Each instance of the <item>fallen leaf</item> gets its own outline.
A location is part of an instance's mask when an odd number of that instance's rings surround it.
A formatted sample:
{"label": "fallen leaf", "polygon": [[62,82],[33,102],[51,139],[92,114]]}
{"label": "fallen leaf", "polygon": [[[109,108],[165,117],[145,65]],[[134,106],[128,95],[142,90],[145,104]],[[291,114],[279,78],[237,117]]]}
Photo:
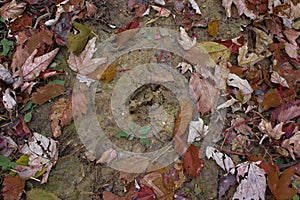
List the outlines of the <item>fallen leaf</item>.
{"label": "fallen leaf", "polygon": [[2,184],[3,188],[2,191],[3,199],[6,200],[16,200],[20,199],[24,189],[25,185],[25,180],[21,179],[20,177],[12,176],[8,174],[4,177],[4,179]]}
{"label": "fallen leaf", "polygon": [[196,102],[197,102],[198,109],[202,114],[206,114],[211,111],[212,108],[216,105],[218,98],[219,92],[216,87],[209,82],[205,79],[201,79],[198,74],[194,73],[193,73],[190,80],[189,85],[189,89],[191,98]]}
{"label": "fallen leaf", "polygon": [[252,66],[263,59],[265,57],[262,55],[260,55],[253,52],[254,53],[248,53],[248,43],[246,43],[241,47],[240,46],[239,51],[238,58],[237,58],[239,66],[246,67],[250,67]]}
{"label": "fallen leaf", "polygon": [[115,67],[114,65],[111,65],[107,67],[103,73],[100,78],[100,80],[102,80],[106,83],[110,82],[115,76],[116,72]]}
{"label": "fallen leaf", "polygon": [[32,26],[32,18],[31,18],[26,14],[24,14],[22,15],[17,18],[11,23],[10,28],[11,32],[14,33],[18,31],[21,31],[27,28]]}
{"label": "fallen leaf", "polygon": [[300,103],[294,105],[292,105],[289,107],[281,111],[278,115],[278,121],[281,122],[287,122],[287,121],[297,117],[300,116]]}
{"label": "fallen leaf", "polygon": [[274,70],[271,76],[271,82],[279,84],[283,86],[284,87],[290,88],[289,87],[289,86],[286,80],[282,77],[275,71]]}
{"label": "fallen leaf", "polygon": [[294,45],[286,42],[284,43],[285,47],[285,50],[289,57],[297,59],[298,57],[298,51],[299,47],[296,45]]}
{"label": "fallen leaf", "polygon": [[117,154],[116,150],[115,150],[111,148],[107,150],[102,154],[102,156],[97,160],[96,164],[102,163],[100,164],[108,164],[117,157]]}
{"label": "fallen leaf", "polygon": [[59,200],[61,199],[56,196],[56,195],[51,192],[38,188],[34,188],[29,191],[27,191],[26,196],[26,200]]}
{"label": "fallen leaf", "polygon": [[84,50],[80,55],[81,56],[77,56],[72,52],[71,52],[67,61],[68,64],[71,69],[76,72],[82,75],[86,75],[91,73],[93,72],[99,67],[106,62],[106,58],[92,58],[97,49],[95,46],[96,38],[94,37],[89,41]]}
{"label": "fallen leaf", "polygon": [[231,11],[232,3],[234,3],[237,9],[240,16],[243,14],[244,14],[251,19],[255,19],[256,17],[256,15],[252,12],[254,11],[249,10],[246,5],[245,0],[222,0],[222,5],[225,9],[227,17],[231,17]]}
{"label": "fallen leaf", "polygon": [[177,68],[181,68],[181,74],[184,74],[188,71],[193,72],[193,68],[192,65],[185,62],[181,62],[175,67]]}
{"label": "fallen leaf", "polygon": [[59,50],[58,48],[57,48],[52,51],[48,53],[38,57],[34,58],[34,57],[37,53],[37,49],[33,51],[31,55],[27,58],[25,62],[22,66],[21,68],[23,76],[24,81],[30,81],[36,78],[42,71],[46,70],[49,65],[52,61],[53,59],[56,55]]}
{"label": "fallen leaf", "polygon": [[37,92],[34,92],[32,95],[32,99],[33,103],[41,105],[42,104],[62,94],[64,94],[65,90],[65,87],[59,84],[48,84],[48,85],[37,88]]}
{"label": "fallen leaf", "polygon": [[[64,46],[68,44],[68,37],[71,32],[72,26],[72,17],[73,13],[71,12],[64,12],[60,14],[58,14],[59,10],[57,10],[56,16],[59,16],[55,22],[55,26],[53,30],[55,40],[58,45],[60,45]],[[70,46],[73,48],[79,48],[74,44]],[[73,40],[72,40],[74,37],[73,38],[71,37],[72,38],[71,41],[69,42],[77,42]],[[78,42],[77,44],[79,45]],[[79,37],[78,35],[77,37]],[[47,22],[46,23],[47,25]]]}
{"label": "fallen leaf", "polygon": [[206,50],[206,51],[214,62],[219,65],[223,67],[224,64],[226,68],[227,66],[227,64],[226,64],[231,54],[231,53],[230,49],[225,46],[225,45],[210,41],[206,41],[204,42],[200,42],[199,45]]}
{"label": "fallen leaf", "polygon": [[73,23],[72,23],[74,27],[80,31],[80,33],[78,34],[70,34],[66,37],[68,37],[68,41],[67,48],[68,46],[68,51],[75,54],[77,56],[81,53],[85,46],[87,42],[91,35],[92,31],[90,28],[90,27],[83,25],[74,21]]}
{"label": "fallen leaf", "polygon": [[88,17],[93,17],[95,14],[96,16],[97,10],[96,4],[95,6],[94,4],[90,2],[86,2],[87,14]]}
{"label": "fallen leaf", "polygon": [[191,144],[192,143],[195,141],[200,141],[208,132],[208,126],[206,126],[201,118],[199,116],[198,121],[191,121],[189,125],[189,131],[188,136],[187,143]]}
{"label": "fallen leaf", "polygon": [[124,197],[120,197],[116,195],[111,192],[107,191],[103,191],[102,194],[103,196],[103,200],[128,200]]}
{"label": "fallen leaf", "polygon": [[262,132],[267,134],[272,138],[276,140],[278,140],[282,137],[281,136],[285,134],[286,133],[282,131],[283,123],[282,121],[279,125],[278,123],[274,128],[272,128],[271,122],[267,122],[266,120],[262,119],[261,122],[260,122],[258,127]]}
{"label": "fallen leaf", "polygon": [[163,0],[154,0],[154,1],[156,4],[164,6],[165,5],[165,1]]}
{"label": "fallen leaf", "polygon": [[171,11],[165,8],[159,7],[160,6],[151,5],[151,9],[152,7],[155,11],[159,11],[158,12],[155,16],[162,17],[169,17],[169,16],[171,13]]}
{"label": "fallen leaf", "polygon": [[19,117],[20,118],[15,119],[13,124],[15,125],[11,127],[17,135],[22,138],[27,139],[31,136],[31,132],[26,123],[25,123],[23,118]]}
{"label": "fallen leaf", "polygon": [[7,88],[4,93],[3,96],[3,97],[2,101],[5,107],[8,111],[12,111],[16,106],[17,105],[15,92],[13,91],[9,88]]}
{"label": "fallen leaf", "polygon": [[131,29],[135,29],[139,27],[139,22],[135,17],[131,22],[120,28],[117,32],[117,34]]}
{"label": "fallen leaf", "polygon": [[211,21],[208,25],[208,34],[213,37],[215,37],[217,35],[218,31],[218,22],[219,20],[217,19],[215,19]]}
{"label": "fallen leaf", "polygon": [[267,110],[272,107],[276,107],[280,105],[282,103],[282,99],[277,89],[271,89],[267,91],[265,95],[263,100],[262,105],[263,110]]}
{"label": "fallen leaf", "polygon": [[184,28],[180,27],[180,37],[178,41],[178,42],[180,45],[184,50],[188,50],[195,46],[197,42],[196,43],[196,38],[190,38]]}
{"label": "fallen leaf", "polygon": [[266,185],[265,171],[259,167],[257,166],[259,165],[261,161],[256,161],[258,162],[245,162],[240,164],[236,166],[237,170],[237,176],[236,174],[237,181],[239,184],[232,198],[235,199],[259,199],[264,200],[265,198],[265,194],[267,183]]}
{"label": "fallen leaf", "polygon": [[2,155],[6,157],[9,157],[13,151],[14,152],[18,147],[17,144],[14,142],[12,138],[8,136],[0,135],[0,155]]}
{"label": "fallen leaf", "polygon": [[22,2],[22,3],[17,4],[16,0],[13,0],[3,5],[0,9],[0,16],[6,20],[13,19],[17,17],[23,13],[26,7],[26,3]]}
{"label": "fallen leaf", "polygon": [[236,183],[236,179],[235,176],[229,173],[229,174],[224,175],[220,178],[219,182],[219,186],[218,191],[219,197],[224,198],[224,196],[226,193],[230,188],[230,187]]}
{"label": "fallen leaf", "polygon": [[199,7],[196,1],[194,0],[189,0],[189,2],[194,10],[195,10],[197,14],[201,15],[201,12]]}
{"label": "fallen leaf", "polygon": [[225,154],[221,152],[215,148],[210,146],[209,145],[206,149],[206,156],[209,160],[211,158],[215,160],[218,165],[225,171],[228,172],[233,168],[235,167],[235,166],[231,158]]}
{"label": "fallen leaf", "polygon": [[4,81],[4,82],[8,84],[12,84],[14,81],[14,80],[10,72],[1,64],[0,65],[0,79]]}
{"label": "fallen leaf", "polygon": [[298,156],[300,156],[300,131],[297,131],[293,136],[288,139],[285,139],[282,143],[281,145],[282,147],[287,149],[294,160],[295,160],[295,156],[294,154],[296,154]]}
{"label": "fallen leaf", "polygon": [[139,31],[139,29],[137,28],[133,28],[135,29],[129,29],[129,30],[118,33],[117,34],[116,36],[117,42],[116,42],[118,47],[120,47],[124,45],[128,41],[136,35]]}
{"label": "fallen leaf", "polygon": [[240,77],[234,74],[230,73],[229,72],[227,79],[227,84],[230,86],[237,87],[241,91],[244,96],[242,104],[243,103],[245,103],[250,100],[251,96],[251,94],[253,91],[253,90],[248,81],[240,78]]}
{"label": "fallen leaf", "polygon": [[204,162],[201,158],[200,160],[200,147],[194,146],[195,145],[190,145],[186,152],[184,153],[182,157],[183,163],[183,167],[187,174],[191,175],[195,178],[197,178],[202,170],[204,166]]}

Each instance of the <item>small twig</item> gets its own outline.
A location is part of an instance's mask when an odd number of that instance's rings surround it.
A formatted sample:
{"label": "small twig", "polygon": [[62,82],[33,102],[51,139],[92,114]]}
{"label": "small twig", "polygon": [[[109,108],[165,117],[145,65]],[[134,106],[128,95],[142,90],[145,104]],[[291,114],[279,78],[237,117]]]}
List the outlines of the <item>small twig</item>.
{"label": "small twig", "polygon": [[284,164],[280,164],[279,167],[281,170],[284,169],[288,168],[297,164],[300,162],[300,159]]}
{"label": "small twig", "polygon": [[230,150],[221,149],[220,151],[224,153],[233,154],[243,156],[247,156],[248,154],[247,153],[239,152],[230,151]]}
{"label": "small twig", "polygon": [[33,29],[34,31],[36,29],[38,25],[41,20],[47,17],[50,17],[51,15],[51,14],[47,8],[47,13],[38,17],[34,26]]}

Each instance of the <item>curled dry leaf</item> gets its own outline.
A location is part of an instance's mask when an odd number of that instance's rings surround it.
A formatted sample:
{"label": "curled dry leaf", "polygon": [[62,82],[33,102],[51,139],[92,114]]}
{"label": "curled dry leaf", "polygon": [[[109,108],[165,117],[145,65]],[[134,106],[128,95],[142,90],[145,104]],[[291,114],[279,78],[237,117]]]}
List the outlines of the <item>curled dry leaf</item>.
{"label": "curled dry leaf", "polygon": [[234,194],[233,199],[259,199],[264,200],[265,198],[265,193],[267,184],[266,183],[265,171],[262,168],[258,167],[261,161],[256,161],[258,162],[245,162],[240,164],[236,166],[237,168],[237,175],[236,177],[239,184]]}
{"label": "curled dry leaf", "polygon": [[297,131],[291,138],[287,139],[284,140],[281,145],[282,145],[282,147],[287,149],[294,160],[295,160],[295,153],[298,156],[300,156],[300,131]]}
{"label": "curled dry leaf", "polygon": [[52,51],[41,56],[34,58],[38,51],[36,48],[32,53],[27,59],[21,68],[23,76],[24,81],[30,81],[36,78],[42,71],[46,70],[49,65],[52,61],[53,59],[56,55],[59,50],[58,48],[57,48]]}
{"label": "curled dry leaf", "polygon": [[193,68],[192,65],[185,62],[181,62],[175,67],[177,68],[181,68],[181,74],[184,74],[188,71],[193,72]]}
{"label": "curled dry leaf", "polygon": [[16,200],[20,199],[24,189],[25,185],[25,180],[21,179],[20,177],[14,176],[8,174],[4,177],[3,184],[2,182],[3,186],[2,192],[3,200]]}
{"label": "curled dry leaf", "polygon": [[71,52],[67,61],[70,68],[74,71],[82,75],[87,75],[93,72],[99,67],[106,62],[106,58],[92,58],[97,49],[95,46],[96,39],[95,37],[90,40],[89,41],[84,50],[80,55],[81,56],[77,56],[72,52]]}
{"label": "curled dry leaf", "polygon": [[286,133],[282,131],[283,123],[282,121],[279,125],[278,123],[274,128],[272,128],[271,122],[267,122],[266,120],[262,119],[261,122],[260,122],[258,127],[262,132],[267,134],[272,138],[276,140],[278,140],[282,137],[281,136],[285,134]]}
{"label": "curled dry leaf", "polygon": [[259,54],[253,53],[248,53],[248,43],[246,43],[241,47],[240,46],[239,51],[238,58],[237,58],[239,66],[245,67],[249,67],[252,66],[263,59],[265,57]]}
{"label": "curled dry leaf", "polygon": [[283,86],[284,87],[290,88],[289,87],[289,86],[286,80],[282,77],[275,71],[274,70],[271,76],[271,82],[279,84]]}
{"label": "curled dry leaf", "polygon": [[209,145],[206,149],[206,156],[209,160],[211,158],[215,160],[216,162],[224,171],[229,172],[230,170],[231,169],[235,167],[235,166],[231,158],[225,154],[221,152],[215,148],[210,146]]}
{"label": "curled dry leaf", "polygon": [[13,19],[21,15],[25,9],[26,7],[26,3],[22,2],[22,3],[17,4],[16,0],[13,0],[3,5],[0,9],[0,16],[5,19],[7,20],[9,19]]}
{"label": "curled dry leaf", "polygon": [[169,17],[169,16],[171,13],[171,11],[165,8],[159,7],[160,6],[151,5],[151,9],[152,7],[155,11],[159,11],[158,12],[155,16],[162,17]]}
{"label": "curled dry leaf", "polygon": [[196,11],[196,13],[201,15],[201,11],[196,1],[194,0],[189,0],[189,2],[194,10]]}
{"label": "curled dry leaf", "polygon": [[244,96],[243,101],[243,103],[245,103],[250,100],[251,96],[251,94],[253,91],[253,90],[247,80],[242,79],[238,76],[234,74],[230,73],[229,72],[227,79],[227,84],[230,86],[237,87],[241,91]]}
{"label": "curled dry leaf", "polygon": [[65,87],[59,84],[48,84],[48,85],[37,88],[37,92],[34,92],[32,95],[32,99],[33,103],[37,104],[41,104],[40,105],[48,101],[49,100],[54,98],[64,93],[65,91]]}
{"label": "curled dry leaf", "polygon": [[9,88],[8,87],[5,91],[4,95],[3,93],[3,97],[2,101],[6,109],[9,111],[13,110],[17,104],[16,100],[16,96],[14,91],[13,91]]}
{"label": "curled dry leaf", "polygon": [[184,28],[180,27],[180,40],[179,38],[178,42],[184,50],[188,50],[195,46],[197,42],[196,43],[196,38],[190,38]]}
{"label": "curled dry leaf", "polygon": [[199,118],[198,117],[198,121],[191,121],[189,125],[189,132],[188,136],[187,143],[191,143],[195,141],[200,141],[200,139],[204,137],[208,132],[208,126],[205,125],[203,121],[203,119]]}
{"label": "curled dry leaf", "polygon": [[252,12],[254,11],[249,10],[246,5],[245,0],[222,0],[222,6],[225,8],[227,17],[231,17],[231,11],[232,3],[234,3],[237,9],[240,16],[243,14],[244,14],[251,19],[255,19],[256,17],[256,15]]}

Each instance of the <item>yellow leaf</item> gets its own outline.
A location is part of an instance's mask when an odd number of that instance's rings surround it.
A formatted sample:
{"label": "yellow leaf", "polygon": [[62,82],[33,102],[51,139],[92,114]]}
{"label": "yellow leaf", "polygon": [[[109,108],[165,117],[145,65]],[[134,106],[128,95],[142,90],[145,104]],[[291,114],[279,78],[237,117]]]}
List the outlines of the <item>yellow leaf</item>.
{"label": "yellow leaf", "polygon": [[208,34],[213,37],[215,37],[217,35],[218,31],[218,21],[219,21],[217,18],[215,19],[208,24]]}

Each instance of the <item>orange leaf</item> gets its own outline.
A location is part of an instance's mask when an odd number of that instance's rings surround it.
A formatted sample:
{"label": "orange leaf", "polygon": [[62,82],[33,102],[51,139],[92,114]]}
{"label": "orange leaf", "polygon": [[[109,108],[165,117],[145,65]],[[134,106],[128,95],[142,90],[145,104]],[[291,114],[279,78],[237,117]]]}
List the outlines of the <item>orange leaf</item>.
{"label": "orange leaf", "polygon": [[40,87],[37,90],[37,92],[34,92],[32,95],[32,99],[33,103],[38,104],[42,104],[53,98],[54,98],[64,93],[65,91],[65,87],[59,84],[48,84],[48,85]]}
{"label": "orange leaf", "polygon": [[115,76],[116,72],[115,67],[114,65],[111,65],[107,67],[104,72],[101,76],[100,80],[102,80],[106,83],[110,82]]}
{"label": "orange leaf", "polygon": [[217,35],[218,31],[218,21],[219,21],[217,18],[215,19],[208,24],[208,34],[213,37],[215,37]]}

